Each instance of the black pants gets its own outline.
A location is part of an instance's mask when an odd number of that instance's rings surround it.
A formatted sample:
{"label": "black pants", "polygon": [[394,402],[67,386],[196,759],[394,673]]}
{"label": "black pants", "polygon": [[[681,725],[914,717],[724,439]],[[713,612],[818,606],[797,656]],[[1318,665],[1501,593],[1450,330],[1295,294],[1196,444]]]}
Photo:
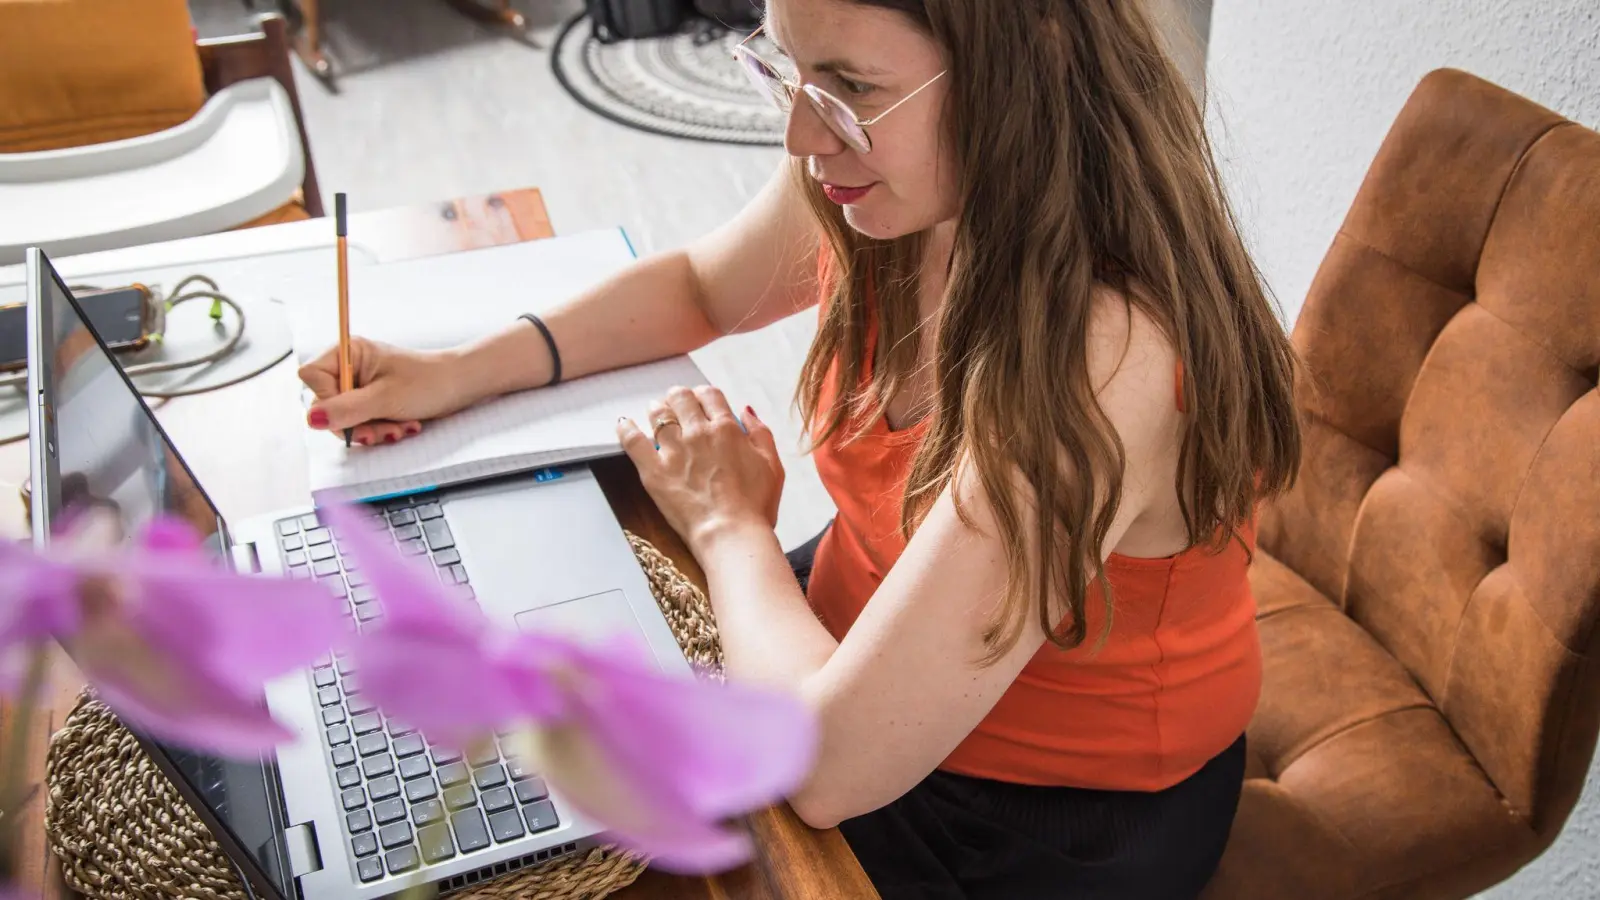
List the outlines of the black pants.
{"label": "black pants", "polygon": [[[1245,765],[1244,735],[1187,780],[1161,792],[1126,792],[1012,784],[935,771],[904,795],[883,808],[841,823],[840,830],[884,900],[1192,900],[1206,884],[1221,858],[1239,801]],[[807,582],[818,536],[787,554],[803,586]]]}

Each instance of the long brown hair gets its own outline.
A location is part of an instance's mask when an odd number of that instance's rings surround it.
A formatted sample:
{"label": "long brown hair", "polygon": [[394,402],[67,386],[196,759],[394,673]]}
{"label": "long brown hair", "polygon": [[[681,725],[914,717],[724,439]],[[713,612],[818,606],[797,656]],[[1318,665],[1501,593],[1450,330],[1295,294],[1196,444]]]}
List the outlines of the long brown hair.
{"label": "long brown hair", "polygon": [[[1003,14],[988,0],[853,0],[898,11],[931,34],[946,54],[949,88],[943,120],[955,158],[960,206],[946,291],[937,314],[933,404],[902,500],[901,527],[907,539],[960,465],[971,464],[994,508],[1008,560],[1008,584],[999,617],[983,635],[989,661],[1000,657],[1020,636],[1031,611],[1054,644],[1069,649],[1084,642],[1090,584],[1101,587],[1109,634],[1113,598],[1099,553],[1120,503],[1125,450],[1095,398],[1086,363],[1091,289],[1108,283],[1158,324],[1183,363],[1182,394],[1187,416],[1176,483],[1190,543],[1219,550],[1251,521],[1257,502],[1293,486],[1302,446],[1292,391],[1297,365],[1291,344],[1241,238],[1212,156],[1199,103],[1163,43],[1143,3],[1132,0],[1007,0]],[[803,368],[796,399],[806,423],[816,423],[824,383],[835,364],[839,398],[812,439],[823,442],[855,420],[863,430],[911,376],[918,359],[918,282],[923,236],[877,241],[853,231],[796,162],[796,169],[831,254],[830,298]],[[868,324],[875,315],[879,335],[869,383],[862,384]],[[1023,529],[1035,536],[1040,565],[1029,565]],[[1032,495],[1024,504],[1012,492],[1019,475]]]}

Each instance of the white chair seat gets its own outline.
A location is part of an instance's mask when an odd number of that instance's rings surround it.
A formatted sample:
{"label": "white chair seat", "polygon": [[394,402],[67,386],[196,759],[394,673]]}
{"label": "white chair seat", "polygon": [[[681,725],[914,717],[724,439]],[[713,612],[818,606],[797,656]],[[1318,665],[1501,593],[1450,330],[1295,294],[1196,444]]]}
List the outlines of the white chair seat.
{"label": "white chair seat", "polygon": [[195,116],[176,127],[141,137],[52,151],[0,154],[0,264],[20,262],[27,246],[39,246],[54,257],[78,254],[224,231],[272,211],[287,202],[302,182],[305,162],[290,99],[278,81],[265,77],[237,82],[215,93]]}

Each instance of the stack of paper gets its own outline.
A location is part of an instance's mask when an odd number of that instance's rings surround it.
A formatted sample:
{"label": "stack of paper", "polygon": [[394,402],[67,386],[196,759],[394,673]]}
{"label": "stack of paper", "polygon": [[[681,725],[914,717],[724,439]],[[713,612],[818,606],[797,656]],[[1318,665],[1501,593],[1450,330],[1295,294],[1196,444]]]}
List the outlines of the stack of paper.
{"label": "stack of paper", "polygon": [[[689,358],[684,356],[500,397],[425,425],[422,433],[391,445],[345,448],[341,436],[307,429],[311,487],[320,503],[332,490],[361,499],[372,499],[620,453],[615,424],[621,415],[645,423],[648,404],[676,385],[703,385],[705,378]],[[435,349],[457,345],[507,327],[523,312],[540,313],[607,278],[634,261],[634,252],[619,228],[432,257],[350,268],[350,312],[352,334],[404,346]],[[289,312],[297,357],[304,363],[337,344],[337,285],[325,279],[286,286],[280,298]]]}

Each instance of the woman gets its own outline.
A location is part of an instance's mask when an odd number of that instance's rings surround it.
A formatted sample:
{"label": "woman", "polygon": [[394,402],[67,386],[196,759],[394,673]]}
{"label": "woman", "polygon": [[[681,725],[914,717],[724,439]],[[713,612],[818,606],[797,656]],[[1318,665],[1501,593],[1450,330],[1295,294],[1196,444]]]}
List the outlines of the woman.
{"label": "woman", "polygon": [[[684,250],[651,257],[544,318],[566,378],[688,351],[818,304],[820,326],[797,391],[819,471],[839,514],[817,542],[804,593],[805,560],[786,561],[773,530],[783,476],[770,432],[746,406],[748,434],[717,389],[673,390],[651,410],[653,436],[626,420],[618,432],[647,489],[705,569],[730,677],[798,690],[819,712],[823,735],[814,775],[790,802],[810,825],[840,827],[885,898],[1194,897],[1217,865],[1241,790],[1245,728],[1257,700],[1261,665],[1247,576],[1255,504],[1290,485],[1299,455],[1291,349],[1225,208],[1197,107],[1140,5],[1126,0],[1011,0],[1000,15],[990,0],[768,0],[765,32],[791,61],[803,87],[774,80],[759,58],[737,54],[789,111],[786,167],[735,220]],[[321,399],[310,409],[311,425],[377,442],[417,432],[425,421],[491,395],[546,384],[556,369],[542,330],[525,322],[472,345],[438,354],[356,343],[360,389],[335,397],[331,355],[301,373]]]}

